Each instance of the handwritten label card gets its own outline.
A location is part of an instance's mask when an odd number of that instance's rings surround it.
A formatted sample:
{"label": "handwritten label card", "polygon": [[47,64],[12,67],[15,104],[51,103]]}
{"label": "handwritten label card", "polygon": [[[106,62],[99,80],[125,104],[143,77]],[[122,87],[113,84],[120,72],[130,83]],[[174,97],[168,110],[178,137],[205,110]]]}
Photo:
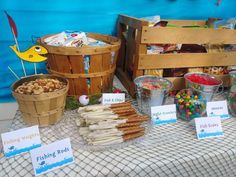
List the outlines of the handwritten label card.
{"label": "handwritten label card", "polygon": [[40,137],[38,126],[33,126],[31,127],[25,128],[14,131],[1,134],[3,147],[4,151],[4,155],[7,157],[11,157],[16,155],[30,151],[32,149],[37,148],[41,146],[41,142]]}
{"label": "handwritten label card", "polygon": [[125,102],[125,93],[103,93],[102,98],[102,104],[108,104],[121,103]]}
{"label": "handwritten label card", "polygon": [[153,121],[155,125],[167,124],[168,123],[173,123],[177,121],[176,114],[176,105],[174,104],[170,105],[157,106],[151,107],[151,113],[152,121]]}
{"label": "handwritten label card", "polygon": [[207,116],[210,117],[221,117],[219,118],[225,119],[230,118],[228,111],[227,103],[225,99],[224,101],[219,101],[207,102]]}
{"label": "handwritten label card", "polygon": [[221,118],[217,117],[212,118],[208,117],[203,117],[201,118],[195,118],[195,124],[197,133],[197,137],[198,139],[202,139],[216,137],[223,136],[223,133],[221,123]]}
{"label": "handwritten label card", "polygon": [[43,174],[66,165],[68,165],[74,162],[74,159],[71,147],[70,139],[68,138],[61,140],[41,147],[30,151],[34,170],[36,176],[42,174]]}

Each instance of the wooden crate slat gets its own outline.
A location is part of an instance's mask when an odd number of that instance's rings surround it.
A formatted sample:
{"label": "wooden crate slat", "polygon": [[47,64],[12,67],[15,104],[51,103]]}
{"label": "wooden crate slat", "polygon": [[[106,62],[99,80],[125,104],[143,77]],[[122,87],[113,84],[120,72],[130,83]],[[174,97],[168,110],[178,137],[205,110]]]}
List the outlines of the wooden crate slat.
{"label": "wooden crate slat", "polygon": [[121,68],[117,68],[116,71],[116,75],[127,90],[130,94],[133,98],[135,95],[135,87],[134,83],[125,71],[124,72]]}
{"label": "wooden crate slat", "polygon": [[132,17],[130,17],[126,15],[119,15],[119,20],[118,18],[119,23],[127,25],[130,27],[138,29],[141,29],[143,25],[144,26],[145,26],[149,24],[149,22],[147,21]]}
{"label": "wooden crate slat", "polygon": [[159,43],[168,44],[236,44],[236,30],[224,29],[217,29],[195,28],[179,28],[159,27],[160,28],[154,27],[150,27],[144,26],[142,30],[142,34],[141,43],[150,44],[161,44]]}
{"label": "wooden crate slat", "polygon": [[[135,77],[143,75],[146,69],[180,68],[208,67],[211,66],[227,66],[236,65],[236,52],[214,53],[192,53],[170,54],[147,54],[146,45],[149,44],[217,44],[221,45],[224,44],[236,44],[236,30],[204,28],[177,28],[165,27],[160,28],[156,27],[148,27],[149,22],[123,15],[120,15],[118,21],[119,36],[123,37],[122,46],[127,49],[131,48],[131,43],[127,42],[129,38],[131,38],[130,34],[124,36],[129,28],[136,28],[137,32],[136,44],[133,62],[129,62],[129,66],[124,66],[124,62],[127,62],[127,58],[124,57],[118,60],[118,66],[116,70],[116,73],[122,83],[133,97],[135,94],[135,87],[133,81]],[[206,25],[206,20],[168,20],[162,19],[168,22],[169,25],[186,26],[202,26]],[[175,83],[175,89],[180,89],[184,88],[184,79],[182,78],[173,77],[169,78],[167,78]],[[229,86],[229,79],[227,75],[218,76],[223,81],[225,86]],[[128,54],[126,49],[125,54],[119,56],[129,55],[129,49]],[[131,67],[132,71],[129,71]]]}
{"label": "wooden crate slat", "polygon": [[140,44],[141,38],[141,31],[138,30],[137,33],[136,42],[135,46],[136,44],[136,53],[134,55],[134,67],[133,74],[132,78],[134,79],[139,76],[142,76],[144,74],[144,70],[142,70],[138,69],[139,61],[139,54],[146,53],[147,53],[147,49],[146,45],[142,44]]}
{"label": "wooden crate slat", "polygon": [[127,41],[126,56],[126,67],[127,69],[132,71],[133,69],[134,59],[136,51],[136,40],[135,42],[136,36],[135,37],[136,33],[136,29],[135,29],[131,27],[129,27],[127,35],[128,35],[127,39],[126,43]]}
{"label": "wooden crate slat", "polygon": [[189,67],[220,66],[225,66],[236,65],[236,52],[228,52],[226,53],[191,53],[171,54],[140,54],[138,69],[149,69],[168,68],[180,68]]}
{"label": "wooden crate slat", "polygon": [[120,67],[124,68],[124,64],[126,62],[122,59],[124,58],[126,53],[125,54],[126,48],[126,39],[124,35],[125,33],[126,35],[127,29],[127,25],[120,23],[118,23],[117,26],[117,35],[119,39],[120,37],[121,43],[120,49],[119,51],[117,61],[116,63],[118,67]]}
{"label": "wooden crate slat", "polygon": [[175,20],[163,19],[163,21],[168,21],[168,24],[171,25],[186,26],[202,26],[206,25],[206,21],[204,20]]}

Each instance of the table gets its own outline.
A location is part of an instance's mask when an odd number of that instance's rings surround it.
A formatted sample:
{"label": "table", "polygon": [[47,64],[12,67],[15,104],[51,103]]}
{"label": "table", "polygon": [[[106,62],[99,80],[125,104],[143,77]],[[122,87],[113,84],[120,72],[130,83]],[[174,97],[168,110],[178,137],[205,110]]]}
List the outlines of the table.
{"label": "table", "polygon": [[[201,140],[197,140],[194,128],[189,123],[180,120],[176,123],[154,127],[148,135],[146,135],[142,141],[124,148],[116,150],[113,149],[100,152],[91,152],[79,149],[72,146],[75,159],[75,163],[48,173],[42,176],[52,177],[50,176],[83,176],[142,176],[182,176],[208,176],[206,177],[224,176],[231,177],[236,176],[236,121],[235,117],[230,119],[224,120],[222,124],[224,132],[224,137]],[[14,177],[19,176],[26,177],[34,175],[29,152],[28,153],[7,159],[4,157],[0,157],[0,176],[5,176]],[[43,144],[48,144],[58,140],[52,127],[48,127],[46,128],[40,128],[41,139]],[[18,129],[27,126],[23,123],[19,110],[13,119],[12,129]]]}

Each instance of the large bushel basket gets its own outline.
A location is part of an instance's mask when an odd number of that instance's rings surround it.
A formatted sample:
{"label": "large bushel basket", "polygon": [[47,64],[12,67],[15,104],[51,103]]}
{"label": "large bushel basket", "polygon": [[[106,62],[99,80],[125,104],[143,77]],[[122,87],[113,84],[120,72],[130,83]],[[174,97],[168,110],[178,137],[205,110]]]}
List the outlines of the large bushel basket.
{"label": "large bushel basket", "polygon": [[[69,84],[67,80],[67,79],[61,77],[50,75],[35,75],[33,76],[27,77],[20,80],[16,82],[12,85],[12,93],[13,95],[16,99],[19,105],[19,109],[22,115],[24,122],[29,125],[38,125],[42,127],[54,124],[58,121],[59,121],[62,115],[63,115]],[[35,80],[38,78],[46,78],[57,79],[62,82],[66,83],[66,87],[62,89],[52,92],[44,93],[37,95],[31,95],[16,93],[15,90],[16,88],[26,82],[33,81],[31,80]]]}
{"label": "large bushel basket", "polygon": [[[118,38],[106,35],[98,34],[88,33],[88,37],[108,43],[110,45],[102,46],[91,46],[75,47],[71,47],[51,46],[44,43],[44,39],[52,35],[50,35],[40,38],[39,43],[47,49],[49,54],[48,59],[48,69],[49,73],[55,74],[67,78],[69,81],[69,88],[68,95],[94,95],[100,93],[109,91],[112,89],[114,73],[116,66],[116,61],[118,53],[120,46],[120,41]],[[89,67],[85,64],[85,60],[89,58]],[[87,70],[85,69],[90,68]]]}

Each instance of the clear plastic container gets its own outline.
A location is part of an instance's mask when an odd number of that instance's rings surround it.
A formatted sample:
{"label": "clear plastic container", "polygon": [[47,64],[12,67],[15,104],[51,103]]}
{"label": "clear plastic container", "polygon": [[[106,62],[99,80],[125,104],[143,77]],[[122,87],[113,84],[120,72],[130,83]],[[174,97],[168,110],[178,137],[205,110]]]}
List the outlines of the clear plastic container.
{"label": "clear plastic container", "polygon": [[231,87],[228,97],[229,108],[232,115],[235,116],[236,116],[236,85],[235,85]]}
{"label": "clear plastic container", "polygon": [[230,78],[230,82],[231,86],[236,85],[236,71],[231,71],[230,73],[229,71]]}
{"label": "clear plastic container", "polygon": [[168,93],[168,92],[172,87],[172,83],[168,80],[160,77],[145,75],[146,76],[141,76],[136,78],[134,81],[136,88],[136,93],[139,111],[145,114],[150,115],[151,115],[151,107],[154,106],[158,106],[162,105],[165,100],[166,96]]}
{"label": "clear plastic container", "polygon": [[174,101],[176,105],[177,113],[177,117],[187,121],[190,121],[195,118],[200,117],[206,116],[206,100],[202,95],[197,92],[192,90],[193,89],[183,89],[176,94]]}

